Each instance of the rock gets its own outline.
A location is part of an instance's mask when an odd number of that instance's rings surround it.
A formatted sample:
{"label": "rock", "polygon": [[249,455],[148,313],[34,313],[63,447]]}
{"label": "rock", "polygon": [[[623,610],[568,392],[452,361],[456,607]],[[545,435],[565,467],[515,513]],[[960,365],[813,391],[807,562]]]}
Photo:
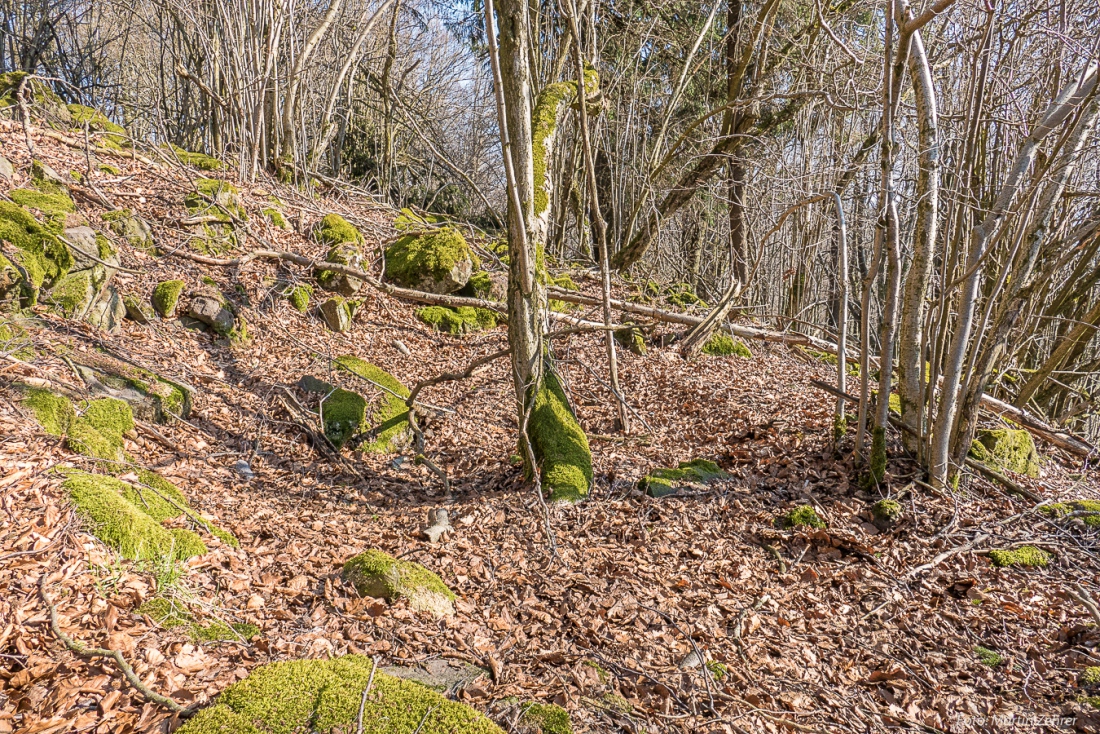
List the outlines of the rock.
{"label": "rock", "polygon": [[317,394],[326,395],[336,388],[331,384],[311,376],[305,375],[298,380],[297,385],[302,391]]}
{"label": "rock", "polygon": [[386,250],[386,277],[403,286],[427,292],[442,294],[453,293],[465,287],[478,263],[461,233],[453,227],[443,227],[428,233],[404,235]]}
{"label": "rock", "polygon": [[347,301],[341,296],[336,296],[322,303],[320,309],[324,321],[327,327],[332,331],[340,333],[350,330],[352,323],[352,311]]}
{"label": "rock", "polygon": [[[362,288],[363,280],[348,275],[327,270],[317,270],[316,276],[320,285],[327,290],[334,291],[345,297],[352,297]],[[333,246],[325,257],[327,261],[359,269],[362,267],[362,255],[358,246],[352,243],[346,243]]]}
{"label": "rock", "polygon": [[727,478],[728,474],[722,470],[713,462],[703,459],[697,459],[689,462],[681,462],[677,468],[660,468],[652,472],[639,482],[639,488],[651,497],[658,498],[673,494],[685,487],[692,485],[705,485],[712,481]]}
{"label": "rock", "polygon": [[35,182],[40,184],[44,183],[51,186],[67,191],[67,180],[61,176],[58,172],[48,165],[38,160],[33,160],[31,168],[31,174],[32,178]]}
{"label": "rock", "polygon": [[114,333],[119,330],[127,312],[126,307],[121,296],[113,286],[108,286],[102,293],[87,313],[86,320],[90,324],[110,333]]}
{"label": "rock", "polygon": [[154,317],[154,313],[150,306],[146,305],[143,301],[132,294],[128,294],[123,297],[123,302],[126,312],[126,317],[142,325],[149,325],[152,321]]}
{"label": "rock", "polygon": [[388,453],[398,451],[409,443],[412,433],[408,420],[408,408],[404,401],[410,394],[408,388],[391,374],[373,364],[352,355],[344,355],[335,359],[334,363],[337,368],[358,378],[375,398],[371,403],[372,409],[368,417],[370,432],[369,440],[360,445],[362,450],[378,453]]}
{"label": "rock", "polygon": [[193,388],[163,377],[143,368],[106,353],[90,351],[71,353],[70,358],[91,393],[123,400],[129,405],[134,415],[143,420],[166,424],[172,415],[186,419],[189,415],[192,403]]}
{"label": "rock", "polygon": [[366,425],[367,402],[360,394],[341,388],[337,388],[330,392],[321,403],[322,422],[324,435],[338,451]]}
{"label": "rock", "polygon": [[871,509],[873,525],[879,530],[885,532],[891,529],[903,515],[903,507],[899,502],[889,499],[882,499],[875,503]]}
{"label": "rock", "polygon": [[213,328],[216,333],[223,336],[228,335],[234,328],[235,318],[232,312],[227,309],[219,298],[204,292],[192,293],[188,313],[191,317]]}
{"label": "rock", "polygon": [[969,455],[984,463],[1003,469],[1033,477],[1039,477],[1039,458],[1032,435],[1025,429],[979,429]]}
{"label": "rock", "polygon": [[175,314],[181,292],[186,284],[181,280],[170,280],[159,283],[154,287],[151,298],[151,303],[157,314],[164,318],[169,318]]}
{"label": "rock", "polygon": [[64,102],[47,83],[39,79],[32,79],[23,84],[24,79],[28,76],[27,72],[17,71],[0,74],[0,109],[18,104],[17,94],[21,85],[23,85],[23,97],[31,107],[32,117],[40,119],[45,118],[46,121],[63,123],[67,126],[72,120],[71,115]]}
{"label": "rock", "polygon": [[123,238],[132,246],[149,254],[158,254],[152,230],[148,222],[141,217],[134,214],[127,209],[104,213],[101,217],[109,223],[111,230],[117,235]]}
{"label": "rock", "polygon": [[449,515],[447,510],[443,509],[433,509],[428,511],[428,523],[421,530],[421,535],[426,538],[433,544],[439,541],[440,537],[445,534],[453,531],[453,527],[449,524]]}
{"label": "rock", "polygon": [[10,183],[14,177],[14,168],[11,162],[4,156],[0,155],[0,178]]}
{"label": "rock", "polygon": [[255,477],[255,474],[246,460],[241,459],[235,463],[234,468],[242,477],[246,481],[248,481]]}
{"label": "rock", "polygon": [[415,562],[396,559],[379,550],[371,550],[348,559],[343,568],[343,576],[363,596],[371,596],[392,601],[398,598],[406,598],[411,608],[420,611],[426,611],[437,617],[453,615],[455,595],[436,574]]}
{"label": "rock", "polygon": [[106,237],[87,226],[69,227],[63,231],[62,237],[72,253],[74,264],[69,272],[90,269],[102,264],[88,256],[92,255],[111,266],[108,277],[112,277],[120,263],[118,255]]}
{"label": "rock", "polygon": [[465,662],[439,658],[433,658],[415,666],[386,666],[379,668],[380,672],[417,683],[438,692],[452,695],[463,689],[478,678],[490,672],[482,668]]}

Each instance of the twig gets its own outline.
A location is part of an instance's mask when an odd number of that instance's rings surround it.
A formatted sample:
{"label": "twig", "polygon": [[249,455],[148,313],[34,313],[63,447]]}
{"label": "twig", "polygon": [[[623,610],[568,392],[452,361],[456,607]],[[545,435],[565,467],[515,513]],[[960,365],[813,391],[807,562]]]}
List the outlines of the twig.
{"label": "twig", "polygon": [[363,734],[364,730],[364,726],[363,719],[365,706],[368,695],[373,683],[377,666],[377,659],[372,657],[372,668],[367,685],[363,691],[357,717],[357,734]]}
{"label": "twig", "polygon": [[417,727],[412,734],[418,734],[422,731],[423,727],[427,720],[429,715],[437,708],[433,706],[428,708]]}
{"label": "twig", "polygon": [[1100,610],[1091,594],[1083,587],[1079,584],[1073,583],[1073,589],[1067,592],[1071,597],[1083,605],[1090,613],[1099,628],[1100,626]]}
{"label": "twig", "polygon": [[120,651],[102,648],[89,647],[71,638],[61,631],[58,621],[56,609],[46,590],[46,579],[49,572],[44,570],[39,578],[38,586],[40,595],[49,612],[50,627],[54,634],[68,649],[81,656],[94,657],[105,657],[113,659],[129,683],[150,701],[160,705],[177,714],[182,718],[188,718],[195,713],[193,709],[186,708],[170,698],[154,692],[145,685],[127,662]]}
{"label": "twig", "polygon": [[986,534],[980,534],[971,541],[961,546],[944,552],[935,557],[931,562],[924,564],[913,569],[906,574],[905,579],[910,579],[914,578],[922,572],[935,567],[948,558],[968,550],[988,537]]}

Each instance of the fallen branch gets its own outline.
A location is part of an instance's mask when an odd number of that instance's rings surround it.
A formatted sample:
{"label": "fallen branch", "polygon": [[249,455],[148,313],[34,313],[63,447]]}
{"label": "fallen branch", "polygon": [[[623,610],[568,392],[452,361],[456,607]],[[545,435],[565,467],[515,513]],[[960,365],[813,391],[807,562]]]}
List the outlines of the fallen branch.
{"label": "fallen branch", "polygon": [[[92,145],[89,150],[97,154],[138,161],[146,165],[159,166],[154,161],[135,152],[130,152],[96,145]],[[35,134],[44,136],[60,142],[69,147],[86,150],[84,142],[54,130],[40,127],[35,129]],[[0,120],[0,131],[11,131],[16,129],[17,125],[13,121]]]}
{"label": "fallen branch", "polygon": [[188,718],[195,713],[193,709],[186,708],[170,698],[154,692],[145,685],[127,662],[120,651],[112,649],[89,647],[71,638],[61,631],[58,621],[56,609],[45,588],[48,572],[44,571],[39,578],[38,586],[40,595],[48,610],[51,630],[67,649],[79,655],[87,657],[106,657],[114,660],[128,682],[148,700],[164,707],[184,718]]}
{"label": "fallen branch", "polygon": [[990,536],[986,534],[979,534],[971,541],[963,545],[944,552],[938,555],[930,562],[917,567],[908,572],[904,578],[908,580],[914,578],[922,572],[926,570],[934,568],[946,559],[970,549]]}

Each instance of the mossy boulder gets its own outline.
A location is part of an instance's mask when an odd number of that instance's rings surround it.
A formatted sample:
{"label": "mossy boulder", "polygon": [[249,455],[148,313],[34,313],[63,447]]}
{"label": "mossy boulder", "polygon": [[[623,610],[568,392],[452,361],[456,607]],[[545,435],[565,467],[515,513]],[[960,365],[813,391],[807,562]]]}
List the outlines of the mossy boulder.
{"label": "mossy boulder", "polygon": [[112,122],[101,112],[93,108],[78,104],[68,104],[67,108],[70,114],[74,128],[82,130],[87,129],[92,135],[94,143],[109,148],[121,149],[130,146],[127,131],[121,126]]}
{"label": "mossy boulder", "polygon": [[464,306],[458,307],[434,306],[428,306],[416,309],[416,315],[421,321],[439,331],[457,335],[493,328],[497,325],[497,314],[490,310],[481,308]]}
{"label": "mossy boulder", "polygon": [[736,356],[744,358],[752,358],[752,353],[743,343],[735,339],[731,336],[723,332],[715,332],[702,348],[703,353],[712,356]]}
{"label": "mossy boulder", "polygon": [[793,509],[776,520],[776,525],[781,528],[787,529],[791,528],[806,527],[817,529],[822,529],[826,527],[825,523],[818,515],[815,509],[809,505],[803,505]]}
{"label": "mossy boulder", "polygon": [[430,232],[406,235],[400,238],[386,250],[386,277],[405,287],[438,294],[448,294],[456,292],[465,286],[479,263],[460,231],[452,227],[443,227]]}
{"label": "mossy boulder", "polygon": [[461,296],[495,301],[504,301],[507,296],[507,275],[499,272],[490,273],[479,269],[471,275],[466,285],[456,293]]}
{"label": "mossy boulder", "polygon": [[353,303],[339,295],[328,299],[322,303],[319,308],[323,319],[327,327],[333,332],[342,333],[351,329],[354,312]]}
{"label": "mossy boulder", "polygon": [[26,79],[30,75],[22,70],[0,74],[0,114],[6,108],[19,106],[19,89],[23,86],[23,98],[30,107],[32,116],[53,123],[70,124],[72,117],[65,103],[49,84],[38,78]]}
{"label": "mossy boulder", "polygon": [[362,245],[364,241],[362,234],[350,223],[340,215],[331,213],[324,216],[315,229],[314,236],[322,244],[330,246],[345,244]]}
{"label": "mossy boulder", "polygon": [[1100,666],[1091,666],[1086,668],[1078,674],[1077,682],[1080,687],[1091,687],[1100,685]]}
{"label": "mossy boulder", "polygon": [[219,179],[201,178],[194,181],[194,190],[186,195],[184,202],[190,216],[201,221],[188,225],[188,229],[194,236],[191,242],[192,247],[201,252],[212,255],[222,255],[238,246],[239,242],[234,227],[235,220],[247,221],[247,210],[240,204],[239,192],[235,186]]}
{"label": "mossy boulder", "polygon": [[143,491],[128,483],[113,477],[66,469],[63,485],[78,514],[96,537],[124,557],[132,560],[185,559],[206,553],[207,549],[199,536],[189,530],[179,528],[167,529],[148,511],[150,499],[155,501],[156,494],[147,490]]}
{"label": "mossy boulder", "polygon": [[127,458],[123,448],[123,435],[134,429],[133,416],[127,403],[113,398],[102,398],[89,401],[76,406],[67,397],[40,388],[26,388],[23,404],[31,410],[46,432],[56,436],[65,436],[68,448],[76,453],[113,462],[124,462]]}
{"label": "mossy boulder", "polygon": [[274,207],[264,207],[261,211],[262,216],[270,223],[277,228],[285,230],[289,230],[290,226],[282,211],[278,208]]}
{"label": "mossy boulder", "polygon": [[51,288],[65,276],[74,264],[72,253],[57,237],[55,233],[40,223],[23,208],[15,204],[0,200],[0,271],[0,301],[16,307],[29,307],[36,303],[41,290]]}
{"label": "mossy boulder", "polygon": [[549,490],[551,501],[575,502],[588,496],[593,477],[591,451],[585,434],[569,405],[566,395],[556,374],[547,369],[541,389],[536,394],[528,425],[528,432],[544,489]]}
{"label": "mossy boulder", "polygon": [[1070,500],[1070,501],[1040,506],[1039,511],[1046,515],[1058,518],[1063,518],[1074,513],[1087,526],[1094,528],[1100,527],[1100,501],[1094,500]]}
{"label": "mossy boulder", "polygon": [[999,428],[1001,429],[979,429],[969,454],[977,460],[992,466],[1033,477],[1038,477],[1040,468],[1038,453],[1030,433],[1023,429]]}
{"label": "mossy boulder", "polygon": [[123,296],[123,303],[127,318],[143,325],[148,325],[152,323],[155,318],[155,313],[151,306],[135,295],[131,294],[127,294]]}
{"label": "mossy boulder", "polygon": [[228,167],[226,163],[212,156],[199,152],[189,151],[183,148],[173,144],[169,144],[170,149],[176,158],[183,164],[204,171],[217,171],[226,169]]}
{"label": "mossy boulder", "polygon": [[[356,732],[361,720],[364,734],[504,734],[503,730],[479,712],[416,683],[400,679],[376,670],[371,682],[373,663],[368,657],[346,656],[328,660],[301,660],[272,663],[255,668],[248,677],[223,691],[212,706],[201,710],[178,730],[176,734],[295,734],[306,731],[327,734]],[[372,687],[364,700],[363,694],[369,683]]]}
{"label": "mossy boulder", "polygon": [[[364,281],[353,276],[329,270],[319,270],[315,273],[319,284],[324,288],[336,292],[345,297],[350,297],[356,294],[362,287]],[[352,243],[341,243],[331,247],[326,256],[326,261],[358,269],[362,269],[363,259],[359,245]]]}
{"label": "mossy boulder", "polygon": [[614,331],[614,339],[620,346],[639,356],[645,356],[647,352],[645,338],[641,330],[636,327],[628,326]]}
{"label": "mossy boulder", "polygon": [[665,293],[665,299],[671,305],[683,308],[688,308],[694,306],[698,306],[702,308],[707,308],[707,303],[696,295],[694,288],[690,284],[684,283],[676,283],[668,287]]}
{"label": "mossy boulder", "polygon": [[652,472],[639,482],[639,488],[651,497],[658,498],[673,494],[685,487],[692,485],[705,485],[714,480],[726,478],[730,475],[718,467],[716,463],[703,459],[696,459],[688,462],[680,462],[677,468],[660,468]]}
{"label": "mossy boulder", "polygon": [[104,353],[90,351],[71,353],[70,359],[93,394],[124,400],[138,419],[160,423],[167,423],[171,417],[188,418],[192,403],[192,388],[160,376],[150,371]]}
{"label": "mossy boulder", "polygon": [[115,234],[127,241],[134,248],[151,255],[158,255],[159,253],[151,227],[148,222],[128,209],[123,209],[104,213],[101,217]]}
{"label": "mossy boulder", "polygon": [[312,286],[308,284],[300,284],[287,287],[284,294],[294,309],[303,314],[307,312],[313,292]]}
{"label": "mossy boulder", "polygon": [[407,444],[411,433],[405,401],[410,391],[391,374],[368,362],[351,355],[344,355],[334,360],[334,365],[340,370],[355,376],[364,382],[378,396],[369,404],[360,394],[345,390],[337,390],[322,403],[326,436],[339,448],[353,435],[364,433],[364,439],[359,446],[362,450],[377,453],[387,453],[395,451]]}
{"label": "mossy boulder", "polygon": [[988,555],[994,566],[1001,567],[1046,567],[1050,562],[1052,555],[1035,546],[1025,545],[1012,549],[1005,550],[997,549],[989,551]]}
{"label": "mossy boulder", "polygon": [[880,530],[885,531],[893,527],[901,518],[903,514],[903,508],[901,504],[895,500],[889,499],[882,499],[873,504],[871,508],[872,520],[873,524]]}
{"label": "mossy boulder", "polygon": [[238,326],[238,322],[233,306],[225,297],[212,279],[204,278],[203,284],[189,293],[188,315],[192,318],[213,329],[216,334],[226,337],[232,337]]}
{"label": "mossy boulder", "polygon": [[354,586],[360,595],[386,599],[392,601],[398,598],[405,598],[413,609],[430,613],[437,617],[453,615],[455,595],[435,573],[412,561],[399,560],[379,550],[370,550],[353,557],[344,564],[343,577]]}
{"label": "mossy boulder", "polygon": [[157,314],[164,318],[169,318],[175,315],[181,293],[187,284],[181,280],[168,280],[160,283],[154,287],[151,299],[152,305]]}

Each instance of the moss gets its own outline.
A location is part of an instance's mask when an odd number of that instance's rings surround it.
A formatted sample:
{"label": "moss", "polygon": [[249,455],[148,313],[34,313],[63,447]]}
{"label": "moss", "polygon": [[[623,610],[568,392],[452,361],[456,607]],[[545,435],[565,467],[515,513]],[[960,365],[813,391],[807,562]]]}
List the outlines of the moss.
{"label": "moss", "polygon": [[170,143],[170,148],[174,151],[175,155],[182,164],[206,171],[215,171],[227,169],[227,164],[217,158],[201,153],[190,151]]}
{"label": "moss", "polygon": [[192,623],[192,617],[187,608],[175,600],[160,596],[147,599],[136,611],[137,614],[149,616],[156,624],[167,630]]}
{"label": "moss", "polygon": [[119,149],[129,146],[127,131],[121,126],[110,121],[104,114],[93,108],[77,104],[68,104],[67,108],[71,116],[74,127],[82,129],[86,127],[92,132],[103,133],[96,138],[95,142],[104,147]]}
{"label": "moss", "polygon": [[[449,226],[426,233],[404,235],[386,250],[385,276],[407,287],[418,287],[426,277],[439,282],[448,279],[456,268],[464,261],[472,262],[474,270],[479,263],[459,230]],[[462,282],[459,287],[466,285]]]}
{"label": "moss", "polygon": [[995,567],[1044,567],[1048,565],[1051,558],[1050,554],[1037,547],[1025,545],[1011,550],[989,550],[989,557]]}
{"label": "moss", "polygon": [[1023,429],[979,429],[976,439],[969,454],[978,461],[1003,469],[1033,477],[1038,477],[1040,469],[1037,450],[1030,433]]}
{"label": "moss", "polygon": [[203,643],[231,640],[250,639],[260,633],[255,625],[244,623],[236,623],[228,624],[216,619],[205,625],[195,621],[189,609],[181,602],[175,599],[158,596],[150,599],[144,603],[136,610],[138,614],[146,615],[163,628],[168,630],[187,625],[189,635],[194,642]]}
{"label": "moss", "polygon": [[420,611],[427,611],[437,616],[441,616],[453,613],[453,603],[456,596],[437,575],[418,564],[410,561],[398,560],[379,550],[370,550],[348,559],[343,568],[343,577],[355,586],[360,595],[388,599],[407,598],[411,607]]}
{"label": "moss", "polygon": [[1073,500],[1063,503],[1056,503],[1039,507],[1040,512],[1058,518],[1064,517],[1074,512],[1093,513],[1081,517],[1085,524],[1092,527],[1100,527],[1100,501],[1092,500]]}
{"label": "moss", "polygon": [[522,721],[525,726],[534,728],[537,734],[572,734],[573,730],[568,712],[559,706],[552,704],[531,703],[523,708]]}
{"label": "moss", "polygon": [[96,268],[92,269],[70,273],[60,279],[48,293],[44,300],[52,304],[57,311],[68,318],[74,318],[91,303],[98,290],[93,282]]}
{"label": "moss", "polygon": [[121,172],[119,168],[113,165],[100,163],[98,166],[98,170],[109,175],[118,176]]}
{"label": "moss", "polygon": [[366,400],[361,396],[354,392],[338,388],[328,395],[320,404],[324,434],[337,450],[341,449],[347,441],[360,431],[366,421]]}
{"label": "moss", "polygon": [[375,670],[369,694],[365,699],[362,694],[371,678],[373,665],[368,657],[346,656],[328,660],[298,660],[273,663],[255,668],[248,677],[225,690],[217,699],[216,705],[202,710],[178,730],[177,734],[286,734],[310,731],[325,734],[356,732],[361,704],[363,734],[386,734],[417,731],[421,734],[503,734],[502,730],[482,714],[423,686]]}
{"label": "moss", "polygon": [[195,190],[186,195],[184,202],[189,213],[193,215],[201,215],[213,217],[219,222],[228,223],[233,222],[234,217],[241,220],[247,220],[247,211],[240,205],[238,188],[227,182],[219,179],[201,178],[194,181]]}
{"label": "moss", "polygon": [[538,462],[543,486],[549,490],[551,501],[577,501],[587,496],[593,480],[591,451],[585,434],[571,410],[557,375],[548,369],[542,386],[535,397],[529,421],[528,429],[533,451]]}
{"label": "moss", "polygon": [[409,430],[408,419],[408,409],[404,401],[409,395],[409,390],[396,377],[376,366],[352,355],[344,355],[333,361],[335,366],[373,384],[381,389],[381,404],[370,414],[371,432],[373,439],[362,446],[363,450],[378,453],[390,452],[403,441]]}
{"label": "moss", "polygon": [[1100,685],[1100,667],[1094,666],[1090,666],[1081,672],[1078,676],[1078,685],[1084,687],[1088,687]]}
{"label": "moss", "polygon": [[66,434],[76,417],[76,414],[71,401],[65,397],[44,389],[34,388],[27,388],[22,404],[31,410],[39,423],[48,434],[58,436]]}
{"label": "moss", "polygon": [[839,442],[846,434],[848,429],[847,419],[846,416],[834,415],[833,424],[833,438],[835,442]]}
{"label": "moss", "polygon": [[462,306],[457,308],[441,306],[430,306],[417,309],[416,314],[420,320],[438,330],[454,335],[458,335],[493,328],[497,325],[497,314],[490,310],[481,308]]}
{"label": "moss", "polygon": [[36,352],[33,341],[27,331],[14,321],[0,322],[0,351],[21,360],[30,361],[36,357]]}
{"label": "moss", "polygon": [[645,356],[647,352],[645,340],[643,333],[637,328],[628,326],[614,331],[614,337],[617,343],[624,348],[639,356]]}
{"label": "moss", "polygon": [[323,217],[315,232],[315,237],[320,243],[331,246],[347,243],[361,245],[364,241],[360,232],[344,218],[337,214],[331,213]]}
{"label": "moss", "polygon": [[[71,118],[65,104],[47,83],[38,79],[31,79],[25,87],[24,98],[28,100],[30,104],[36,106],[49,113],[63,122],[68,122]],[[0,108],[18,105],[17,93],[21,83],[29,74],[22,70],[0,74]]]}
{"label": "moss", "polygon": [[69,470],[63,485],[82,519],[88,523],[94,535],[125,558],[133,560],[173,559],[181,560],[206,553],[207,549],[199,537],[190,531],[182,529],[166,529],[147,514],[127,500],[123,494],[131,487],[126,482],[110,477]]}
{"label": "moss", "polygon": [[871,510],[874,520],[879,523],[891,524],[897,521],[903,515],[903,509],[901,504],[895,500],[887,499],[881,499],[872,506]]}
{"label": "moss", "polygon": [[214,620],[208,624],[193,623],[190,628],[190,635],[193,642],[204,643],[223,641],[249,640],[260,633],[259,628],[249,623],[235,623],[227,624],[219,620]]}
{"label": "moss", "polygon": [[865,486],[872,487],[882,482],[886,475],[887,463],[885,429],[880,426],[872,429],[872,439],[869,472],[864,481]]}
{"label": "moss", "polygon": [[662,497],[675,493],[680,487],[690,484],[705,484],[714,480],[728,477],[727,473],[722,470],[713,462],[703,459],[696,459],[689,462],[680,462],[677,468],[660,468],[652,472],[639,482],[639,488],[646,492],[650,497]]}
{"label": "moss", "polygon": [[1001,655],[994,651],[979,645],[974,647],[974,651],[981,663],[991,668],[996,667],[1002,663],[1003,659]]}
{"label": "moss", "polygon": [[180,295],[186,284],[181,280],[168,280],[160,283],[154,287],[151,301],[154,308],[159,315],[166,318],[174,315]]}
{"label": "moss", "polygon": [[137,469],[138,481],[146,487],[130,484],[123,491],[123,497],[133,505],[158,522],[179,517],[189,508],[186,498],[178,487],[154,472],[143,469]]}
{"label": "moss", "polygon": [[809,505],[803,505],[795,508],[780,518],[777,524],[781,527],[785,528],[808,527],[819,529],[825,528],[826,524],[820,518],[813,507]]}
{"label": "moss", "polygon": [[712,676],[715,680],[720,681],[728,675],[728,669],[726,665],[718,661],[708,660],[705,665],[706,669],[710,672]]}
{"label": "moss", "polygon": [[490,298],[492,294],[493,284],[491,276],[487,272],[479,270],[473,273],[465,286],[457,292],[462,296],[482,299],[486,299]]}
{"label": "moss", "polygon": [[[342,295],[349,296],[354,295],[361,285],[361,281],[354,277],[328,270],[316,269],[315,274],[320,285],[327,289],[340,291]],[[357,244],[349,243],[336,243],[331,247],[326,255],[326,261],[359,269],[362,259],[362,255]]]}
{"label": "moss", "polygon": [[609,682],[610,678],[610,674],[597,662],[593,660],[585,660],[583,664],[595,670],[601,682],[605,684]]}
{"label": "moss", "polygon": [[577,95],[577,83],[573,81],[563,81],[547,85],[538,95],[532,113],[532,148],[534,175],[534,214],[539,217],[549,206],[549,194],[547,190],[547,181],[552,151],[547,144],[553,137],[557,127],[559,115],[562,105],[572,104]]}
{"label": "moss", "polygon": [[683,308],[694,306],[707,307],[707,303],[702,299],[697,296],[692,286],[686,283],[679,283],[669,286],[664,297],[669,304]]}
{"label": "moss", "polygon": [[266,207],[261,210],[261,214],[275,227],[286,230],[290,228],[288,223],[284,215],[279,209],[272,207]]}
{"label": "moss", "polygon": [[600,704],[607,709],[622,714],[629,714],[633,712],[634,708],[632,704],[620,695],[612,693],[605,693],[600,700]]}
{"label": "moss", "polygon": [[244,347],[251,343],[252,337],[250,333],[247,321],[243,316],[238,316],[233,325],[226,335],[231,345],[237,347]]}
{"label": "moss", "polygon": [[70,450],[80,454],[112,461],[124,461],[126,457],[123,447],[123,435],[134,428],[132,412],[128,404],[121,400],[110,398],[100,398],[89,402],[81,415],[76,418],[70,427],[67,439],[67,445]]}
{"label": "moss", "polygon": [[312,286],[308,284],[299,284],[288,289],[284,293],[291,304],[299,313],[306,313],[308,309],[313,290]]}
{"label": "moss", "polygon": [[738,356],[744,358],[752,358],[752,353],[745,345],[731,336],[723,332],[715,332],[702,348],[703,353],[713,356]]}
{"label": "moss", "polygon": [[[0,239],[11,244],[15,251],[12,255],[30,280],[29,287],[36,299],[39,288],[49,288],[62,278],[74,264],[73,256],[68,249],[52,232],[38,222],[22,208],[12,203],[0,200]],[[16,190],[10,193],[15,198]],[[2,263],[10,262],[5,258]]]}
{"label": "moss", "polygon": [[76,211],[75,203],[67,193],[50,193],[32,189],[15,189],[8,193],[12,201],[27,209],[40,211],[53,229],[58,232],[63,228],[66,215]]}

